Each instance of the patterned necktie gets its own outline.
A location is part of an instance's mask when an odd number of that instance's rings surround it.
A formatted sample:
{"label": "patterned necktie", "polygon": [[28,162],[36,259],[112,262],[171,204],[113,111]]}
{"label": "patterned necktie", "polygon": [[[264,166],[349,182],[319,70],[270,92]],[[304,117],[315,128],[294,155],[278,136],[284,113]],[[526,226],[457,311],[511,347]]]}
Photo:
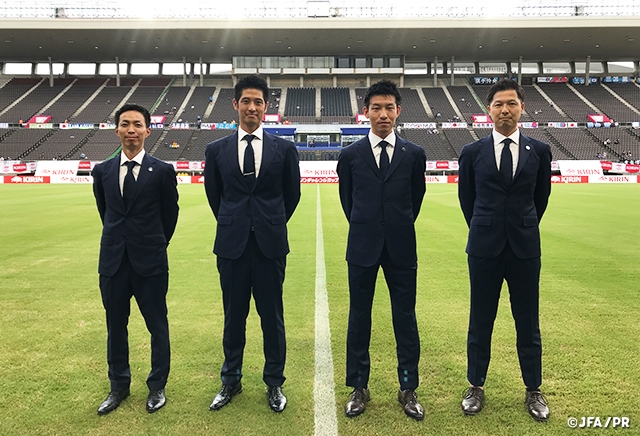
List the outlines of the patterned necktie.
{"label": "patterned necktie", "polygon": [[256,178],[255,169],[255,160],[254,151],[252,145],[252,141],[257,137],[254,135],[246,135],[243,139],[247,141],[247,146],[245,150],[244,158],[243,163],[243,175],[251,184],[255,183]]}
{"label": "patterned necktie", "polygon": [[389,144],[385,141],[381,141],[379,144],[381,148],[381,151],[379,165],[382,176],[385,177],[389,168],[389,157],[386,148]]}
{"label": "patterned necktie", "polygon": [[510,186],[513,176],[513,163],[512,154],[510,149],[511,139],[508,138],[503,141],[503,148],[500,161],[500,171],[501,175],[507,186]]}
{"label": "patterned necktie", "polygon": [[133,197],[135,190],[136,181],[133,172],[133,168],[138,164],[134,161],[124,162],[128,169],[123,182],[123,198],[125,206],[128,208],[129,204]]}

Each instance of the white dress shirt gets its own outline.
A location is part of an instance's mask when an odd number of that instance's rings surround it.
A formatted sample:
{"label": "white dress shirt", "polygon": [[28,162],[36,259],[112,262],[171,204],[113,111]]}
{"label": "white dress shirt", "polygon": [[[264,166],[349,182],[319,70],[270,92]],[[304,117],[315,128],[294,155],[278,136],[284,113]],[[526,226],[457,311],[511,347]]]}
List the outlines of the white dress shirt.
{"label": "white dress shirt", "polygon": [[[254,151],[255,165],[255,176],[258,177],[260,169],[263,150],[263,127],[261,126],[250,134],[256,136],[252,141],[252,147]],[[238,127],[238,160],[241,172],[244,173],[244,156],[247,145],[247,141],[243,138],[250,133],[245,132],[242,128]]]}
{"label": "white dress shirt", "polygon": [[[519,155],[519,144],[520,134],[519,129],[515,129],[517,130],[508,137],[512,141],[509,147],[512,155],[512,160],[513,166],[512,171],[512,175],[514,175],[517,167]],[[500,164],[502,152],[504,146],[503,142],[507,137],[498,132],[494,129],[492,133],[494,143],[494,147],[496,163],[498,170],[500,170]]]}
{"label": "white dress shirt", "polygon": [[385,138],[381,138],[376,135],[370,131],[368,137],[377,166],[380,167],[380,157],[382,149],[379,143],[384,140],[388,143],[386,150],[388,155],[389,163],[391,163],[395,147],[396,137],[395,133],[393,131]]}
{"label": "white dress shirt", "polygon": [[[125,177],[128,171],[128,167],[124,164],[130,161],[125,154],[122,151],[120,155],[119,182],[120,190],[122,196],[123,192],[123,186]],[[134,161],[138,164],[133,167],[132,172],[136,182],[140,171],[142,162],[145,154],[144,147],[131,161]]]}

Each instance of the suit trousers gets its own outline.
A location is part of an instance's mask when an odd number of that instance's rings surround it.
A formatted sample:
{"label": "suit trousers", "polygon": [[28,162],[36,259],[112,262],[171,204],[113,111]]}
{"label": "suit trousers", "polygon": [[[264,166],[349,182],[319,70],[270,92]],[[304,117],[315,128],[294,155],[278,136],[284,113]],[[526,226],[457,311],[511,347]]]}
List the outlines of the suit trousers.
{"label": "suit trousers", "polygon": [[168,272],[146,277],[140,276],[132,267],[126,249],[120,267],[113,276],[100,275],[100,287],[105,310],[108,335],[107,340],[107,358],[109,369],[108,374],[112,391],[118,391],[129,389],[131,377],[129,362],[128,331],[127,327],[130,313],[130,300],[134,295],[151,337],[151,370],[147,379],[147,385],[150,390],[159,390],[165,387],[170,369],[170,348],[166,298],[168,286]]}
{"label": "suit trousers", "polygon": [[398,377],[401,389],[416,389],[418,385],[418,366],[420,355],[420,342],[415,312],[416,296],[416,268],[406,267],[399,267],[392,262],[385,245],[379,261],[371,267],[364,267],[348,263],[350,306],[347,337],[346,370],[346,385],[356,388],[367,387],[370,373],[370,359],[369,350],[372,320],[371,314],[378,269],[382,267],[390,296],[392,313],[392,320],[397,347]]}
{"label": "suit trousers", "polygon": [[260,251],[256,241],[254,232],[251,232],[246,248],[240,257],[234,260],[217,256],[217,263],[222,291],[224,314],[223,348],[225,357],[221,372],[222,383],[226,385],[234,385],[241,380],[244,348],[246,343],[246,319],[249,312],[251,295],[253,295],[257,312],[260,318],[263,335],[263,349],[265,360],[263,371],[263,380],[269,386],[280,386],[285,382],[284,371],[286,356],[286,344],[282,298],[286,261],[286,257],[268,258]]}
{"label": "suit trousers", "polygon": [[487,258],[468,256],[471,291],[470,317],[467,346],[468,368],[467,380],[474,386],[484,386],[490,359],[491,339],[503,282],[506,278],[509,290],[511,310],[516,326],[518,356],[524,383],[529,390],[537,389],[542,383],[542,366],[541,362],[542,350],[539,323],[539,280],[541,263],[539,258],[522,259],[515,256],[508,243],[501,254],[494,258]]}

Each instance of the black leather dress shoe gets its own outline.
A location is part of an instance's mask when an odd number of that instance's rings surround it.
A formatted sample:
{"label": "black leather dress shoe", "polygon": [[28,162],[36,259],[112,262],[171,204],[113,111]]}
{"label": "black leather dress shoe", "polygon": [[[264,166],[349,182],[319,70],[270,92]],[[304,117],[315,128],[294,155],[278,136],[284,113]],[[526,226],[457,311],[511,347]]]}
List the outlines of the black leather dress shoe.
{"label": "black leather dress shoe", "polygon": [[467,415],[475,415],[481,411],[483,407],[484,403],[484,391],[481,387],[471,386],[466,392],[464,396],[463,400],[461,404],[462,411]]}
{"label": "black leather dress shoe", "polygon": [[218,410],[230,402],[233,397],[234,396],[242,391],[242,386],[240,382],[235,385],[223,385],[221,389],[218,394],[214,397],[213,401],[210,406],[210,410]]}
{"label": "black leather dress shoe", "polygon": [[166,404],[166,399],[164,389],[159,390],[154,390],[150,391],[148,396],[146,405],[146,409],[149,413],[153,413],[157,411],[161,408]]}
{"label": "black leather dress shoe", "polygon": [[398,395],[398,400],[403,407],[405,414],[412,418],[416,420],[424,420],[424,409],[418,401],[417,395],[413,389],[406,389],[404,390],[399,390]]}
{"label": "black leather dress shoe", "polygon": [[550,413],[546,400],[542,393],[539,390],[535,391],[526,391],[525,401],[529,414],[537,421],[544,422],[548,420]]}
{"label": "black leather dress shoe", "polygon": [[361,414],[365,411],[366,406],[366,402],[370,401],[370,394],[369,389],[365,388],[355,388],[352,392],[349,400],[347,404],[346,403],[345,414],[348,417],[355,417]]}
{"label": "black leather dress shoe", "polygon": [[274,412],[281,412],[286,408],[287,400],[282,391],[281,386],[269,386],[267,390],[267,394],[268,398],[269,406]]}
{"label": "black leather dress shoe", "polygon": [[116,409],[121,403],[125,399],[130,395],[130,391],[131,390],[127,389],[122,391],[111,391],[106,398],[98,408],[98,415],[105,415]]}

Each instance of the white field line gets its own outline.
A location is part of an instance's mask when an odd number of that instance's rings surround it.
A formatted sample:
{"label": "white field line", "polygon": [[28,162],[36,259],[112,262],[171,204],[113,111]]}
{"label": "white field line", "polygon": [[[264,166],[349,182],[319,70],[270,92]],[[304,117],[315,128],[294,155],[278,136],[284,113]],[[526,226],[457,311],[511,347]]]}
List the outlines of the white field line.
{"label": "white field line", "polygon": [[333,361],[332,357],[328,299],[326,285],[326,274],[320,194],[320,186],[318,183],[317,191],[316,238],[316,270],[315,293],[315,369],[314,392],[314,436],[338,436],[334,386]]}

